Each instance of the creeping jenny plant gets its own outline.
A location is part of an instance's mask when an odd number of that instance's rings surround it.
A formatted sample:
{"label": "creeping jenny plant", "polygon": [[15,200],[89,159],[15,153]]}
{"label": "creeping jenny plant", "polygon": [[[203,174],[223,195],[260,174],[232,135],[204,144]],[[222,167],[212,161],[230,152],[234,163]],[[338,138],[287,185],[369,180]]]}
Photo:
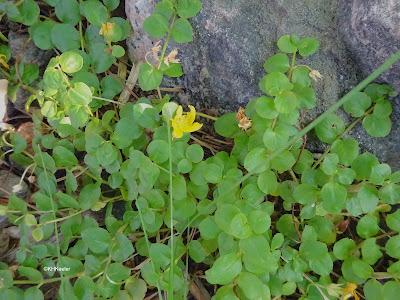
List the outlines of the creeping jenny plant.
{"label": "creeping jenny plant", "polygon": [[[135,100],[124,104],[118,100],[128,73],[123,48],[118,43],[128,37],[130,28],[126,20],[111,16],[119,4],[119,0],[89,1],[46,1],[54,12],[51,18],[42,16],[38,4],[34,0],[0,2],[0,9],[7,18],[28,26],[32,40],[41,49],[56,49],[61,54],[51,59],[36,89],[29,86],[39,75],[38,66],[12,62],[8,46],[0,45],[1,71],[10,81],[10,97],[19,87],[33,92],[25,108],[36,102],[41,108],[32,112],[34,127],[33,142],[29,143],[12,129],[2,135],[3,159],[9,159],[25,168],[23,176],[36,186],[32,199],[19,199],[14,192],[0,210],[22,233],[14,261],[0,263],[0,294],[2,299],[41,299],[51,285],[56,286],[59,299],[143,299],[157,292],[160,299],[187,299],[194,277],[198,277],[214,299],[359,299],[395,299],[400,289],[400,213],[395,209],[400,197],[400,175],[369,152],[360,153],[357,141],[346,134],[359,122],[372,137],[386,136],[390,132],[391,97],[396,94],[390,86],[369,84],[400,57],[400,51],[347,95],[308,125],[302,123],[304,114],[318,103],[313,87],[326,78],[311,66],[296,64],[296,59],[311,55],[319,49],[316,39],[285,35],[277,41],[280,52],[267,59],[264,65],[267,74],[260,80],[259,86],[264,95],[250,101],[244,109],[215,118],[202,113],[197,114],[215,121],[215,139],[227,147],[218,152],[195,132],[202,127],[192,106],[187,113],[159,88],[164,76],[178,77],[183,74],[178,50],[168,48],[169,40],[182,43],[193,41],[193,30],[188,20],[201,11],[201,0],[161,0],[144,23],[144,28],[151,37],[159,39],[140,68],[138,80],[142,91],[155,91],[156,98],[139,97],[134,91],[130,91]],[[325,152],[317,157],[306,149],[306,133],[312,130],[327,147]],[[342,106],[355,119],[347,125],[333,111]],[[124,204],[122,215],[113,214],[118,202]],[[96,211],[103,211],[104,218],[96,218]]]}

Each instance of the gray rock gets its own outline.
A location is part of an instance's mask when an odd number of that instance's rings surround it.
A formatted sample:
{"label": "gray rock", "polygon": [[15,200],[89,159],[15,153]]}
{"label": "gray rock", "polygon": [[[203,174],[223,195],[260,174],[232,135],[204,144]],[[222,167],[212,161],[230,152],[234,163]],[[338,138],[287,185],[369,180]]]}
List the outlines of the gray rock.
{"label": "gray rock", "polygon": [[29,38],[29,34],[22,34],[14,31],[10,31],[8,35],[9,42],[9,46],[11,53],[12,57],[16,59],[20,54],[23,49],[23,53],[21,61],[26,64],[37,64],[39,67],[46,66],[52,55],[50,51],[45,51],[38,48],[31,39],[27,44]]}
{"label": "gray rock", "polygon": [[[199,108],[207,106],[224,111],[232,111],[245,104],[250,100],[261,95],[258,85],[259,80],[265,75],[263,65],[266,59],[279,51],[276,45],[277,40],[284,34],[296,34],[302,37],[315,37],[321,42],[320,51],[310,57],[297,59],[299,64],[308,64],[314,69],[319,70],[324,76],[323,80],[316,86],[320,99],[319,107],[323,110],[343,95],[344,90],[349,89],[360,80],[357,69],[343,43],[337,30],[335,17],[337,5],[330,0],[313,0],[307,1],[275,0],[267,3],[255,0],[239,0],[225,1],[203,1],[203,10],[191,20],[195,33],[193,42],[180,45],[171,42],[170,49],[177,47],[185,75],[175,83],[186,88],[186,93],[181,96],[181,101],[196,103]],[[128,47],[131,58],[144,60],[144,56],[152,47],[155,40],[148,37],[144,32],[142,26],[144,20],[153,10],[153,6],[157,1],[136,0],[126,2],[126,12],[135,32],[128,40]]]}
{"label": "gray rock", "polygon": [[[1,191],[0,189],[0,197],[3,198],[8,198],[9,194],[5,193],[3,190],[7,191],[12,194],[13,186],[14,186],[19,184],[20,178],[20,177],[16,175],[9,171],[4,170],[0,170],[0,185],[2,189]],[[22,188],[18,193],[17,191],[16,196],[22,199],[23,199],[27,196],[29,191],[28,186],[23,180],[22,184]]]}
{"label": "gray rock", "polygon": [[[196,17],[190,20],[195,33],[193,42],[185,44],[170,43],[168,51],[178,47],[184,75],[177,80],[164,80],[163,85],[168,86],[178,85],[185,88],[185,92],[177,95],[179,101],[184,104],[193,104],[200,109],[216,109],[218,114],[235,111],[241,106],[245,106],[249,100],[258,97],[262,94],[258,87],[258,82],[265,74],[263,67],[265,60],[279,51],[276,43],[281,36],[287,34],[296,34],[300,37],[315,37],[321,44],[318,52],[306,58],[297,58],[296,64],[308,65],[313,69],[317,70],[324,76],[322,80],[313,84],[318,99],[316,107],[308,112],[304,120],[304,125],[314,119],[360,82],[370,70],[362,71],[363,66],[354,59],[350,48],[343,41],[342,33],[339,29],[342,25],[338,17],[342,15],[338,1],[324,0],[295,1],[289,0],[272,0],[267,2],[256,0],[220,0],[218,1],[202,1],[203,9]],[[144,60],[146,54],[157,41],[147,36],[142,27],[143,22],[153,9],[158,0],[135,0],[126,2],[126,12],[135,32],[127,41],[129,54],[132,60]],[[372,139],[360,126],[352,134],[357,137],[363,151],[370,151],[389,164],[397,171],[400,167],[400,158],[397,153],[400,130],[397,119],[400,109],[398,103],[394,102],[394,123],[391,135],[383,139]],[[316,142],[311,133],[309,138],[311,150],[318,152],[323,151],[326,145]],[[338,115],[343,118],[346,124],[350,124],[353,120],[342,110],[338,110]],[[372,68],[379,67],[378,62]]]}
{"label": "gray rock", "polygon": [[[40,74],[42,74],[49,61],[54,53],[51,51],[45,51],[38,48],[31,39],[28,43],[29,34],[21,33],[23,34],[11,30],[8,35],[9,42],[9,46],[11,53],[12,58],[15,60],[22,54],[21,61],[25,64],[35,64],[39,66],[40,70]],[[18,110],[21,111],[25,110],[25,104],[31,95],[32,94],[23,88],[19,88],[16,94],[16,101],[12,103],[12,106]],[[31,84],[32,87],[37,88],[37,81]]]}
{"label": "gray rock", "polygon": [[[395,52],[400,50],[400,1],[396,0],[381,0],[377,1],[365,0],[339,0],[338,19],[339,23],[338,28],[342,35],[346,45],[351,52],[364,75],[368,75],[386,60],[392,56]],[[400,90],[400,62],[398,62],[387,71],[379,79],[392,84],[396,89]]]}

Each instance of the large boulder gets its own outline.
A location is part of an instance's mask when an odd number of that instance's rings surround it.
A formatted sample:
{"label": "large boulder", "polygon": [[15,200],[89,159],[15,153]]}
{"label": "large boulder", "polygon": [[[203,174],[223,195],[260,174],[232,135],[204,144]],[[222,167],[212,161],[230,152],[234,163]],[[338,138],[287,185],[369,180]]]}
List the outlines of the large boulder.
{"label": "large boulder", "polygon": [[[342,35],[345,43],[364,75],[368,75],[394,54],[395,52],[400,50],[400,1],[396,0],[381,0],[377,1],[365,0],[340,0],[338,12],[338,28]],[[400,90],[400,60],[387,71],[378,79],[384,82],[388,82],[397,89]]]}
{"label": "large boulder", "polygon": [[[185,93],[180,94],[181,99],[194,103],[199,107],[207,106],[224,111],[236,110],[240,106],[244,106],[250,100],[261,95],[258,85],[259,80],[265,75],[263,65],[266,59],[279,51],[276,45],[277,40],[284,34],[296,34],[301,37],[315,37],[321,44],[320,49],[317,53],[307,58],[298,60],[298,64],[307,64],[321,73],[324,77],[322,81],[316,85],[320,99],[321,111],[342,96],[343,92],[351,88],[361,79],[355,71],[356,67],[342,42],[339,33],[336,29],[336,20],[335,13],[337,6],[330,0],[293,1],[289,0],[260,1],[256,0],[238,0],[202,1],[203,7],[200,13],[191,20],[195,33],[194,42],[183,44],[170,43],[170,49],[177,47],[185,75],[175,83],[185,88]],[[127,41],[130,57],[135,60],[145,60],[146,53],[150,51],[156,41],[145,34],[142,25],[147,16],[153,11],[157,0],[135,0],[126,2],[126,12],[135,32]],[[163,84],[171,84],[170,80]]]}
{"label": "large boulder", "polygon": [[[310,0],[306,1],[278,0],[263,1],[255,0],[221,0],[217,1],[202,1],[203,7],[200,13],[194,18],[190,20],[195,33],[193,42],[185,44],[171,43],[168,50],[178,48],[184,74],[179,80],[164,80],[163,86],[183,86],[185,92],[174,95],[181,103],[194,105],[201,109],[217,110],[218,114],[235,111],[241,106],[245,106],[249,100],[258,97],[262,94],[258,87],[258,82],[265,74],[263,66],[266,59],[279,51],[276,43],[282,35],[295,34],[302,38],[307,37],[315,37],[320,43],[320,50],[307,58],[297,58],[297,64],[308,65],[313,69],[318,70],[324,77],[318,83],[313,83],[318,99],[316,108],[308,112],[304,120],[305,124],[318,116],[361,81],[371,71],[360,64],[357,55],[352,53],[352,49],[348,44],[343,42],[342,20],[344,5],[332,0]],[[158,40],[147,37],[142,26],[144,21],[153,11],[157,0],[132,0],[126,2],[126,13],[135,31],[127,42],[129,55],[133,61],[145,60],[145,56]],[[398,124],[394,124],[392,134],[384,139],[372,140],[361,127],[354,130],[352,134],[358,140],[363,151],[370,151],[379,157],[382,161],[389,162],[395,170],[400,169],[400,158],[396,150],[399,146],[398,138],[400,131]],[[316,142],[311,137],[309,145],[313,151],[322,151],[327,146]],[[348,125],[352,119],[340,109],[338,113]],[[393,121],[397,122],[400,111],[399,105],[395,104]],[[394,49],[386,49],[388,54],[373,66],[371,70],[378,66]],[[346,2],[368,2],[358,0]]]}

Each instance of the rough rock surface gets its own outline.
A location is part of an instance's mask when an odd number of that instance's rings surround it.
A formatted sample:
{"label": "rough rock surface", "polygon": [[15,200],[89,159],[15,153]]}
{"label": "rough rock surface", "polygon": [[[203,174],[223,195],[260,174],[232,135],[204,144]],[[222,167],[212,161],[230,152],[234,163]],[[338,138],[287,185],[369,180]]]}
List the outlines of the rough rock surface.
{"label": "rough rock surface", "polygon": [[[396,0],[381,0],[377,1],[365,0],[340,0],[338,12],[338,28],[342,35],[346,45],[348,47],[364,74],[368,75],[400,49],[400,1]],[[393,85],[396,89],[400,90],[400,62],[397,62],[392,68],[384,73],[380,78],[383,82],[388,82]]]}
{"label": "rough rock surface", "polygon": [[[202,1],[203,9],[191,22],[195,33],[193,43],[181,44],[170,43],[169,50],[178,47],[184,75],[176,81],[164,79],[163,86],[183,86],[186,92],[178,95],[180,102],[184,104],[194,104],[200,109],[216,109],[219,113],[236,111],[241,106],[245,106],[250,99],[261,96],[258,86],[259,81],[265,74],[263,66],[266,59],[279,51],[276,45],[277,40],[284,34],[296,34],[300,37],[315,37],[320,43],[320,50],[308,58],[299,58],[296,64],[305,64],[318,71],[324,76],[322,80],[313,84],[318,98],[317,107],[306,114],[305,122],[310,121],[323,112],[357,84],[370,72],[366,64],[362,64],[350,44],[342,40],[345,33],[351,34],[350,30],[345,32],[341,29],[344,15],[351,13],[343,2],[369,2],[365,0],[344,1],[339,5],[338,1],[326,0],[309,0],[305,1],[277,0],[264,1],[254,0],[221,0],[217,1]],[[145,34],[141,24],[153,10],[157,0],[135,0],[126,2],[126,13],[135,31],[127,42],[130,56],[134,61],[144,60],[147,52],[151,50],[156,41]],[[393,130],[390,136],[382,139],[373,139],[366,134],[362,127],[355,129],[352,134],[359,141],[362,151],[371,151],[383,161],[390,163],[395,171],[400,169],[400,157],[398,153],[400,129],[397,123],[400,110],[399,99],[394,101]],[[375,57],[368,61],[374,62],[370,70],[378,66],[380,61],[391,55],[396,50],[382,48],[383,38],[378,50],[382,51],[387,50],[386,54],[378,62]],[[326,146],[311,142],[312,151],[321,151]],[[351,122],[349,116],[342,111],[337,111],[347,124]],[[370,27],[373,32],[375,24],[371,22]],[[381,2],[396,2],[396,0],[385,0]],[[359,26],[351,30],[360,30]],[[382,77],[383,81],[387,81],[387,77]],[[374,43],[369,43],[371,50]],[[373,2],[380,6],[378,0]],[[379,8],[374,15],[379,14]]]}
{"label": "rough rock surface", "polygon": [[[43,70],[47,65],[53,54],[52,51],[45,51],[38,48],[31,39],[28,43],[29,34],[25,33],[20,33],[11,30],[8,35],[9,42],[8,44],[13,58],[18,58],[21,54],[21,61],[25,64],[36,64],[40,67],[40,72],[43,73]],[[28,99],[32,94],[21,87],[17,92],[16,97],[16,101],[11,105],[15,108],[20,111],[25,109],[25,104]],[[34,87],[35,89],[37,85],[37,81],[36,81],[30,85]],[[9,115],[11,118],[14,114],[11,109]],[[11,63],[15,63],[14,61]]]}
{"label": "rough rock surface", "polygon": [[[7,191],[12,194],[13,186],[19,184],[20,179],[21,178],[11,172],[3,170],[1,170],[0,173],[0,185],[2,189],[0,192],[0,197],[3,198],[7,198],[10,196],[4,192],[3,190]],[[18,192],[16,193],[17,197],[22,198],[22,199],[26,197],[29,191],[28,190],[28,186],[23,180],[22,185],[22,189]]]}
{"label": "rough rock surface", "polygon": [[[203,1],[203,10],[191,20],[195,33],[193,42],[181,45],[171,43],[170,50],[177,46],[185,75],[176,84],[185,87],[186,93],[181,98],[202,107],[207,106],[224,111],[236,110],[240,106],[244,106],[250,100],[261,95],[258,85],[259,80],[265,75],[263,64],[267,58],[279,51],[276,44],[280,36],[287,34],[296,34],[302,37],[316,37],[321,44],[320,51],[308,58],[297,60],[301,64],[309,64],[312,68],[320,71],[325,77],[318,85],[321,106],[326,107],[360,80],[353,71],[356,67],[349,56],[336,28],[335,12],[336,4],[330,0],[312,0],[306,1],[274,0],[267,3],[256,0],[239,0],[225,1]],[[152,11],[156,0],[136,0],[126,2],[126,12],[135,32],[128,40],[131,58],[144,60],[145,53],[150,51],[155,40],[147,36],[142,28],[143,22]]]}

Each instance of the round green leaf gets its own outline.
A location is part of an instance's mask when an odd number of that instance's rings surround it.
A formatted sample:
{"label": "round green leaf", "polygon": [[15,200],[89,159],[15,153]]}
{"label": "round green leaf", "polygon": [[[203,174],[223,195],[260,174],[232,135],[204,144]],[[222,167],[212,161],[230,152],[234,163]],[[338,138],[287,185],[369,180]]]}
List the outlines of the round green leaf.
{"label": "round green leaf", "polygon": [[155,89],[160,85],[162,81],[163,75],[162,71],[158,70],[155,70],[150,64],[146,63],[144,63],[141,67],[139,73],[139,77],[138,79],[140,87],[145,91],[149,91]]}
{"label": "round green leaf", "polygon": [[398,203],[398,202],[400,198],[400,186],[397,184],[392,183],[388,183],[386,186],[382,187],[379,191],[379,198],[384,202],[388,204],[394,205],[394,204]]}
{"label": "round green leaf", "polygon": [[143,24],[144,30],[145,28],[146,33],[155,38],[161,38],[165,35],[168,30],[168,19],[166,19],[164,15],[158,14],[152,14],[147,18]]}
{"label": "round green leaf", "polygon": [[275,107],[274,99],[267,97],[263,96],[263,97],[258,98],[256,102],[256,110],[257,114],[264,118],[268,119],[272,119],[276,118],[279,114]]}
{"label": "round green leaf", "polygon": [[289,91],[284,91],[277,95],[274,102],[276,107],[277,111],[281,113],[286,114],[290,113],[295,110],[297,103],[297,98],[295,94],[293,92]]}
{"label": "round green leaf", "polygon": [[220,135],[224,137],[232,138],[239,133],[240,133],[240,129],[238,125],[238,121],[236,119],[236,113],[228,113],[230,114],[225,114],[220,117],[215,121],[214,126],[216,132]]}
{"label": "round green leaf", "polygon": [[316,125],[315,130],[316,133],[318,138],[322,141],[326,143],[331,143],[335,140],[337,136],[343,133],[345,129],[345,127],[344,123],[341,118],[340,118],[334,114],[330,114],[323,120],[318,124]]}
{"label": "round green leaf", "polygon": [[242,264],[240,256],[236,253],[232,253],[225,255],[218,258],[213,265],[212,268],[206,271],[206,277],[208,282],[212,284],[217,284],[224,285],[228,284],[238,275],[239,275],[242,269]]}
{"label": "round green leaf", "polygon": [[365,239],[371,237],[375,235],[379,232],[378,219],[374,216],[370,215],[366,215],[360,219],[357,225],[357,234],[361,237]]}
{"label": "round green leaf", "polygon": [[312,38],[303,38],[297,45],[297,46],[299,50],[299,54],[303,56],[307,56],[311,55],[317,51],[319,47],[319,43],[316,39]]}
{"label": "round green leaf", "polygon": [[281,173],[288,170],[292,168],[296,161],[296,160],[291,152],[287,150],[284,150],[276,157],[271,161],[271,167]]}
{"label": "round green leaf", "polygon": [[53,150],[53,156],[57,167],[66,167],[78,164],[78,161],[75,155],[71,151],[64,147],[60,146],[56,146]]}
{"label": "round green leaf", "polygon": [[340,260],[344,260],[349,258],[351,254],[351,251],[356,248],[356,245],[354,241],[352,240],[347,238],[343,238],[335,243],[333,248],[333,252],[336,258]]}
{"label": "round green leaf", "polygon": [[255,172],[260,173],[268,169],[269,164],[265,162],[267,155],[266,149],[262,148],[255,148],[246,155],[244,162],[244,166],[248,171],[252,172],[257,171]]}
{"label": "round green leaf", "polygon": [[115,161],[117,159],[118,155],[118,151],[111,143],[107,142],[100,147],[96,150],[96,156],[97,160],[101,165],[105,166],[109,165]]}
{"label": "round green leaf", "polygon": [[260,89],[265,93],[270,95],[275,96],[279,95],[281,92],[290,90],[293,88],[293,84],[291,84],[288,78],[283,73],[279,72],[271,72],[271,73],[265,76],[260,80],[259,85]]}
{"label": "round green leaf", "polygon": [[384,181],[390,178],[392,173],[391,171],[391,167],[387,164],[381,164],[374,166],[372,169],[370,177],[371,182],[376,185],[381,185],[385,182]]}
{"label": "round green leaf", "polygon": [[388,117],[389,117],[392,112],[392,106],[390,102],[384,99],[379,99],[376,103],[373,114],[376,118],[380,118],[384,119]]}
{"label": "round green leaf", "polygon": [[168,144],[166,141],[162,140],[154,140],[148,145],[147,149],[148,155],[149,153],[149,158],[158,164],[162,164],[168,160],[168,151],[165,150],[168,149]]}
{"label": "round green leaf", "polygon": [[346,166],[350,166],[354,159],[358,157],[359,153],[359,146],[357,141],[353,138],[344,138],[346,139],[337,140],[333,143],[331,148],[331,152],[337,154],[339,158],[339,163],[340,163]]}
{"label": "round green leaf", "polygon": [[206,180],[211,183],[215,183],[213,184],[219,183],[222,179],[222,172],[223,170],[216,164],[212,163],[208,163],[205,168],[204,171],[203,175]]}
{"label": "round green leaf", "polygon": [[271,223],[271,219],[268,213],[264,211],[260,210],[253,210],[249,215],[248,222],[250,226],[254,233],[259,234],[261,234],[265,232],[270,229]]}
{"label": "round green leaf", "polygon": [[390,132],[392,123],[389,117],[382,118],[378,118],[375,114],[371,115],[367,115],[363,120],[362,124],[367,133],[373,137],[377,138],[379,137],[383,137],[387,136]]}
{"label": "round green leaf", "polygon": [[280,38],[277,43],[278,46],[281,51],[287,53],[293,53],[297,52],[297,47],[294,45],[292,40],[289,35],[285,35]]}
{"label": "round green leaf", "polygon": [[84,14],[89,23],[99,26],[102,26],[102,24],[107,22],[107,20],[109,17],[107,9],[101,2],[97,1],[89,1],[84,4]]}
{"label": "round green leaf", "polygon": [[322,204],[323,207],[328,213],[337,214],[343,209],[344,209],[346,205],[346,201],[347,193],[346,188],[339,184],[334,182],[330,182],[325,184],[321,190],[321,196],[323,201]]}
{"label": "round green leaf", "polygon": [[320,167],[321,170],[327,175],[333,175],[338,167],[339,159],[338,155],[334,153],[333,153],[326,155]]}
{"label": "round green leaf", "polygon": [[200,145],[196,144],[191,144],[186,150],[186,156],[190,161],[194,163],[198,163],[203,159],[204,155],[204,151],[202,147]]}
{"label": "round green leaf", "polygon": [[189,252],[190,257],[197,263],[199,263],[203,262],[206,256],[206,254],[201,244],[198,240],[191,240],[188,246]]}
{"label": "round green leaf", "polygon": [[379,164],[379,162],[377,158],[372,154],[368,152],[365,152],[354,159],[351,165],[351,167],[356,173],[356,179],[359,180],[365,180],[370,178],[370,175],[374,166]]}
{"label": "round green leaf", "polygon": [[109,11],[113,11],[114,10],[117,8],[118,8],[119,4],[120,4],[120,0],[103,0],[104,5],[106,6]]}
{"label": "round green leaf", "polygon": [[70,51],[63,53],[60,57],[60,63],[62,70],[66,73],[73,73],[77,72],[82,68],[83,64],[83,60],[82,56],[77,53],[72,51]]}
{"label": "round green leaf", "polygon": [[124,48],[118,45],[113,45],[112,48],[112,55],[119,58],[120,57],[124,56],[125,55],[125,51]]}
{"label": "round green leaf", "polygon": [[61,0],[63,1],[58,1],[58,2],[55,6],[55,12],[57,17],[61,22],[70,24],[74,27],[81,19],[79,4],[77,0]]}
{"label": "round green leaf", "polygon": [[370,265],[365,262],[361,260],[354,260],[352,263],[353,272],[358,276],[361,278],[365,279],[369,279],[374,271],[373,269]]}
{"label": "round green leaf", "polygon": [[199,0],[178,0],[178,2],[176,6],[177,12],[179,16],[185,18],[189,18],[193,17],[199,13],[202,7],[201,1]]}
{"label": "round green leaf", "polygon": [[89,249],[95,253],[100,253],[104,251],[109,247],[111,242],[111,238],[109,232],[106,230],[102,228],[96,227],[91,227],[82,231],[81,236],[82,234],[82,239]]}
{"label": "round green leaf", "polygon": [[400,210],[395,211],[397,212],[387,215],[386,219],[386,223],[389,228],[395,231],[400,232]]}
{"label": "round green leaf", "polygon": [[175,21],[174,25],[170,32],[172,40],[173,40],[178,43],[184,43],[193,41],[193,29],[191,25],[187,19],[183,18],[179,18],[179,19]]}
{"label": "round green leaf", "polygon": [[238,277],[237,280],[238,285],[248,299],[256,299],[260,298],[261,299],[264,295],[264,288],[263,284],[258,277],[251,273],[245,272],[241,272]]}
{"label": "round green leaf", "polygon": [[357,118],[362,116],[365,112],[371,105],[371,100],[369,96],[365,93],[361,92],[358,92],[354,94],[353,93],[351,99],[346,102],[343,107],[346,112]]}
{"label": "round green leaf", "polygon": [[316,101],[316,97],[315,93],[313,89],[307,86],[299,84],[294,84],[294,89],[293,87],[292,91],[295,95],[297,99],[297,107],[301,109],[311,109],[315,107]]}
{"label": "round green leaf", "polygon": [[305,183],[301,183],[303,184],[300,184],[294,189],[293,194],[293,198],[299,203],[305,205],[309,205],[315,203],[318,199],[319,190],[317,186],[311,184]]}
{"label": "round green leaf", "polygon": [[392,237],[387,241],[385,246],[386,252],[389,255],[394,258],[400,259],[400,236],[398,235],[393,237]]}
{"label": "round green leaf", "polygon": [[75,27],[70,24],[55,24],[51,30],[51,39],[53,44],[62,52],[67,52],[67,51],[80,48],[80,39],[79,32],[75,28]]}
{"label": "round green leaf", "polygon": [[292,74],[292,83],[300,84],[304,86],[310,86],[310,85],[312,81],[311,77],[309,75],[311,71],[305,66],[296,66]]}
{"label": "round green leaf", "polygon": [[85,83],[81,82],[77,82],[69,89],[68,94],[68,98],[71,103],[79,105],[87,105],[91,102],[92,98],[92,93],[90,89]]}
{"label": "round green leaf", "polygon": [[28,30],[34,42],[37,47],[43,50],[47,50],[51,49],[55,46],[54,45],[51,38],[51,31],[56,22],[50,21],[39,22],[41,21],[34,23]]}
{"label": "round green leaf", "polygon": [[272,56],[265,62],[264,67],[265,71],[269,73],[274,72],[280,72],[285,73],[289,68],[290,67],[289,60],[288,56],[284,54],[280,53],[279,53]]}
{"label": "round green leaf", "polygon": [[281,127],[277,127],[273,130],[272,128],[268,128],[265,132],[263,136],[263,140],[264,144],[269,150],[274,151],[278,149],[287,143],[289,139],[289,136],[287,132],[286,128]]}
{"label": "round green leaf", "polygon": [[269,170],[262,173],[258,176],[257,183],[260,190],[265,194],[269,194],[273,193],[276,189],[278,185],[277,180],[275,173]]}

